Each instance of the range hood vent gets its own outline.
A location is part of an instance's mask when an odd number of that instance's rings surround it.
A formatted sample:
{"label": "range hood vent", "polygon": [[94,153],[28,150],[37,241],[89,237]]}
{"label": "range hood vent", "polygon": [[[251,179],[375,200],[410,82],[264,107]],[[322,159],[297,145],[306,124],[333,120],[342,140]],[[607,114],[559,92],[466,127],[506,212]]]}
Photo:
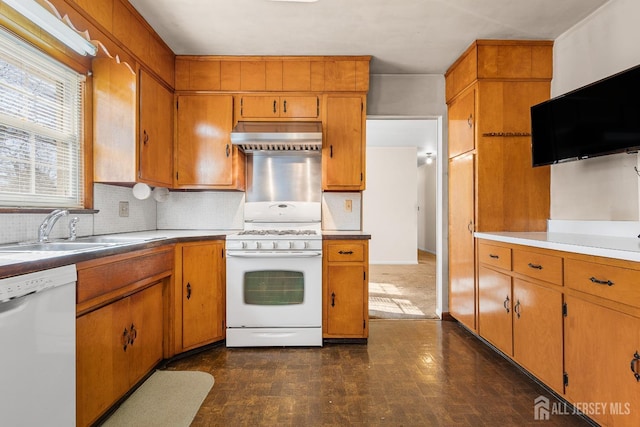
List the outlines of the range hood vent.
{"label": "range hood vent", "polygon": [[231,133],[231,142],[246,152],[259,151],[321,151],[322,145],[322,127],[321,122],[250,122],[247,121],[238,123]]}

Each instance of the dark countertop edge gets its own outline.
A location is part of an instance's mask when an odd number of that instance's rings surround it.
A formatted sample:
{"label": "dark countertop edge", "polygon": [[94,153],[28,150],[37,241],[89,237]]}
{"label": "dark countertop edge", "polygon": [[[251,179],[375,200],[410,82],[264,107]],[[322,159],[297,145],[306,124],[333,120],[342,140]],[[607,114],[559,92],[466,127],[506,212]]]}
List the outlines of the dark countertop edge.
{"label": "dark countertop edge", "polygon": [[182,243],[206,241],[226,240],[226,234],[214,235],[177,237],[165,238],[146,242],[108,247],[91,251],[60,255],[54,255],[38,260],[32,260],[5,265],[0,266],[0,279],[58,267],[104,257],[151,248]]}
{"label": "dark countertop edge", "polygon": [[[335,233],[329,232],[322,232],[322,236],[323,240],[370,240],[372,235],[358,232],[341,232]],[[332,233],[328,235],[327,233]]]}

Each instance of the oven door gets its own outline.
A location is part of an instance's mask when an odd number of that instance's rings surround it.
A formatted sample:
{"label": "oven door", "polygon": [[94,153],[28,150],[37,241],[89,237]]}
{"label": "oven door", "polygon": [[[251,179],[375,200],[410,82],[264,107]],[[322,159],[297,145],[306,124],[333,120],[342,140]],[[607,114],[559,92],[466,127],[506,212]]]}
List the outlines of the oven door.
{"label": "oven door", "polygon": [[227,328],[270,328],[321,327],[322,319],[322,251],[272,252],[226,251],[227,283],[226,298]]}

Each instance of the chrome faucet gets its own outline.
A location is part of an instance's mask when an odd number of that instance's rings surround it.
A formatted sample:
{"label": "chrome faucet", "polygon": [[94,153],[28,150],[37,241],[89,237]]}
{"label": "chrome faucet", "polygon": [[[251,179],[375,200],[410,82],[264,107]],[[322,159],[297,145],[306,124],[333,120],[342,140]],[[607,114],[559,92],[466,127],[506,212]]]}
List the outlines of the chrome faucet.
{"label": "chrome faucet", "polygon": [[49,239],[49,235],[53,227],[58,219],[69,214],[69,211],[66,209],[56,209],[49,214],[43,221],[40,225],[38,231],[38,242],[47,242]]}

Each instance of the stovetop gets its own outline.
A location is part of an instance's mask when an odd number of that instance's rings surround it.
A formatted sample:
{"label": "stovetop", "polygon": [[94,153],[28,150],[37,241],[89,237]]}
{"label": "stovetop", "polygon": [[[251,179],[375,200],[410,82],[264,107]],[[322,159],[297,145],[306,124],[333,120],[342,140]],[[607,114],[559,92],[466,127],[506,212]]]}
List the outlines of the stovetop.
{"label": "stovetop", "polygon": [[316,235],[319,233],[315,230],[310,230],[306,229],[302,230],[286,229],[252,229],[239,232],[237,235],[256,236],[266,236],[264,235],[273,236],[307,236]]}

